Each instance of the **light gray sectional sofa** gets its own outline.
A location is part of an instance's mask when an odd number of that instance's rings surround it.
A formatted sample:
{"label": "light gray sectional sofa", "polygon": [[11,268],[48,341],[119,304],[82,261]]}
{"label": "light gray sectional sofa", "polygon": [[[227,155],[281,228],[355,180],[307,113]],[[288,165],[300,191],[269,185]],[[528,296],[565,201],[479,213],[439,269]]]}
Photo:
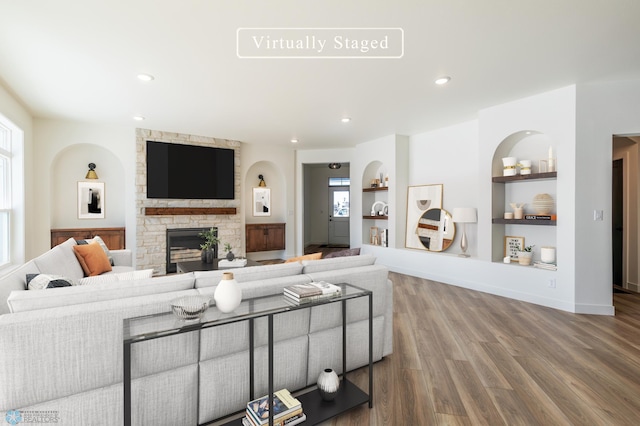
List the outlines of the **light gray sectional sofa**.
{"label": "light gray sectional sofa", "polygon": [[[117,425],[123,423],[123,365],[122,322],[126,318],[168,311],[170,301],[180,296],[200,294],[212,297],[223,272],[210,271],[100,284],[30,291],[15,289],[9,295],[12,312],[0,316],[0,412],[17,409],[24,413],[52,412],[60,425]],[[249,398],[248,324],[241,322],[136,344],[132,348],[132,417],[135,425],[196,425],[243,409]],[[234,269],[235,277],[242,287],[243,299],[273,294],[281,294],[285,286],[313,281],[346,282],[372,290],[374,303],[374,361],[392,353],[392,325],[393,311],[392,288],[387,268],[376,264],[373,255],[356,256]],[[341,327],[340,304],[329,304],[278,315],[274,321],[274,357],[275,387],[294,390],[314,384],[322,369],[329,367],[341,371]],[[348,301],[348,370],[368,364],[368,306],[366,297]],[[256,396],[267,393],[267,321],[257,320],[255,326]],[[0,277],[0,286],[12,285],[41,261],[15,271],[9,277]]]}

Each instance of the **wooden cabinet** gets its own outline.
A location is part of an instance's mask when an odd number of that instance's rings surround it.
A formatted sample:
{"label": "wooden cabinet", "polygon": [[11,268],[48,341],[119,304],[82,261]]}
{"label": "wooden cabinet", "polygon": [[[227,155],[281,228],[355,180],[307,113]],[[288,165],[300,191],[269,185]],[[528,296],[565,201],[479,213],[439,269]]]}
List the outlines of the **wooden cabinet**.
{"label": "wooden cabinet", "polygon": [[246,224],[246,253],[253,252],[279,250],[285,250],[285,223],[265,223],[263,224]]}
{"label": "wooden cabinet", "polygon": [[71,238],[78,240],[83,239],[90,239],[96,236],[100,236],[110,250],[125,249],[125,227],[120,228],[92,228],[58,229],[51,229],[51,248]]}

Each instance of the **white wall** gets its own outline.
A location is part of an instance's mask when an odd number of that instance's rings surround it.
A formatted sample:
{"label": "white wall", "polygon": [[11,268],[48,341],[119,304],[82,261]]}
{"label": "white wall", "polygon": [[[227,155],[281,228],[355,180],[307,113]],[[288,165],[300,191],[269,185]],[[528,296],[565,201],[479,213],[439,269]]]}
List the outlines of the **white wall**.
{"label": "white wall", "polygon": [[[611,249],[611,191],[612,135],[640,134],[640,80],[632,81],[583,85],[578,86],[577,99],[577,125],[576,168],[575,199],[576,210],[575,221],[575,266],[577,284],[575,298],[581,312],[611,301],[611,282],[612,272]],[[604,210],[604,221],[593,221],[593,210]]]}

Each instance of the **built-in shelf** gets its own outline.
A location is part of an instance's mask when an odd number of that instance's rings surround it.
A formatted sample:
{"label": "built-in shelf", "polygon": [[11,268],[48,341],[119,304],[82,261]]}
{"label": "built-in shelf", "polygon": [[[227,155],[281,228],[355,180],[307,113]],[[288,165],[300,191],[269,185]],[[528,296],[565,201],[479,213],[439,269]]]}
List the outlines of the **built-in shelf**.
{"label": "built-in shelf", "polygon": [[365,187],[364,189],[363,187],[363,192],[369,192],[384,191],[388,191],[388,187]]}
{"label": "built-in shelf", "polygon": [[388,220],[388,216],[363,216],[363,219],[382,220]]}
{"label": "built-in shelf", "polygon": [[504,183],[516,181],[530,180],[557,179],[557,172],[546,172],[544,173],[538,173],[526,175],[504,176],[496,176],[492,178],[492,182],[497,183]]}
{"label": "built-in shelf", "polygon": [[556,226],[556,220],[543,220],[521,219],[513,219],[493,218],[492,223],[496,224],[519,225],[532,225],[536,226],[540,225],[545,226]]}

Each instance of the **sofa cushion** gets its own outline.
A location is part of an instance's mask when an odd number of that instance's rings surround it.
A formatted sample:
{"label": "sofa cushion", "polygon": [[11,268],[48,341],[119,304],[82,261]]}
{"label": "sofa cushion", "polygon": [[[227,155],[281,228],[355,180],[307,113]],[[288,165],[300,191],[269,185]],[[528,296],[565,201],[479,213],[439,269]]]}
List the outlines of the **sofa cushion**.
{"label": "sofa cushion", "polygon": [[138,280],[152,277],[153,273],[153,269],[146,269],[144,270],[137,270],[125,272],[108,273],[96,276],[85,277],[77,281],[77,285],[91,285],[110,282],[127,281]]}
{"label": "sofa cushion", "polygon": [[301,261],[306,260],[316,260],[321,259],[322,255],[322,252],[316,252],[318,253],[309,254],[296,257],[290,258],[285,261],[285,263],[289,263]]}
{"label": "sofa cushion", "polygon": [[112,267],[113,265],[114,267],[114,260],[112,255],[106,244],[102,239],[100,236],[95,236],[93,239],[76,240],[77,245],[86,245],[95,242],[101,247],[107,256]]}
{"label": "sofa cushion", "polygon": [[73,248],[77,244],[73,238],[69,238],[68,240],[58,245],[34,259],[34,262],[41,273],[65,276],[71,279],[76,280],[84,277],[84,272],[74,253]]}
{"label": "sofa cushion", "polygon": [[348,249],[332,252],[326,254],[323,258],[330,258],[341,257],[352,256],[356,256],[360,254],[360,248],[351,248],[349,249]]}
{"label": "sofa cushion", "polygon": [[83,285],[56,289],[55,291],[38,292],[34,291],[15,291],[11,293],[7,301],[12,312],[19,312],[66,306],[128,298],[139,296],[152,295],[169,292],[192,289],[194,284],[194,278],[193,273],[144,279],[133,281],[108,282],[91,285]]}
{"label": "sofa cushion", "polygon": [[[234,268],[232,271],[237,282],[244,282],[299,275],[302,271],[302,266],[299,262],[287,264],[278,264],[255,266],[240,268]],[[230,272],[230,270],[217,270],[215,271],[198,271],[194,272],[196,283],[196,288],[200,288],[216,286],[222,278],[223,272]]]}
{"label": "sofa cushion", "polygon": [[376,259],[373,255],[368,254],[357,256],[341,257],[326,259],[322,259],[314,261],[303,261],[303,274],[336,270],[373,265]]}
{"label": "sofa cushion", "polygon": [[64,287],[68,287],[76,284],[72,280],[68,278],[63,276],[44,274],[27,274],[26,277],[27,286],[28,290],[39,290],[53,288]]}
{"label": "sofa cushion", "polygon": [[86,276],[95,276],[112,270],[111,264],[106,254],[96,241],[86,245],[76,245],[72,247],[82,268]]}

